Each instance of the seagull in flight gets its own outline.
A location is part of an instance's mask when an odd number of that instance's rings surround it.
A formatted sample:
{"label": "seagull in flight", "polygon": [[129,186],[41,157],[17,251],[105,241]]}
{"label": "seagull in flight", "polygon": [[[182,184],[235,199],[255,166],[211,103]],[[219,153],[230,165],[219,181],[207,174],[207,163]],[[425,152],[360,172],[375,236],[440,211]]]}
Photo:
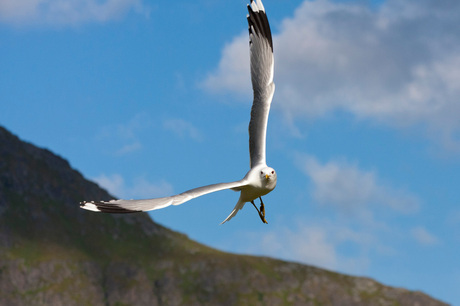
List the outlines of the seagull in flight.
{"label": "seagull in flight", "polygon": [[[213,184],[189,190],[173,196],[141,200],[84,201],[80,203],[80,207],[91,211],[109,213],[127,213],[149,211],[163,208],[172,205],[178,205],[200,196],[214,192],[227,189],[240,192],[240,197],[232,211],[221,224],[231,220],[249,201],[257,210],[262,222],[267,223],[265,216],[265,208],[261,197],[271,192],[277,185],[277,175],[274,169],[266,165],[266,134],[269,111],[275,88],[273,80],[274,70],[273,43],[269,23],[261,0],[252,0],[251,4],[247,6],[249,14],[247,16],[249,34],[251,78],[254,96],[249,125],[249,137],[250,169],[242,180],[232,182]],[[260,211],[253,201],[260,198]]]}

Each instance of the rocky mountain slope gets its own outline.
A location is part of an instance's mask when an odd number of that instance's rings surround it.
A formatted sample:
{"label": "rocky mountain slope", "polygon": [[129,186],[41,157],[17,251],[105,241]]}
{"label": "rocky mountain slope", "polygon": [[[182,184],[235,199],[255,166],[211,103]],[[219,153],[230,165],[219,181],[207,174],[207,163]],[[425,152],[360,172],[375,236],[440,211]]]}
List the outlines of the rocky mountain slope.
{"label": "rocky mountain slope", "polygon": [[48,151],[23,142],[0,126],[0,305],[447,305],[422,293],[385,286],[370,279],[348,276],[304,265],[267,258],[237,255],[221,252],[192,241],[182,234],[170,230],[152,221],[147,214],[113,215],[89,213],[80,209],[78,203],[83,199],[111,199],[110,195],[95,184],[87,180],[77,171],[71,168],[68,162]]}

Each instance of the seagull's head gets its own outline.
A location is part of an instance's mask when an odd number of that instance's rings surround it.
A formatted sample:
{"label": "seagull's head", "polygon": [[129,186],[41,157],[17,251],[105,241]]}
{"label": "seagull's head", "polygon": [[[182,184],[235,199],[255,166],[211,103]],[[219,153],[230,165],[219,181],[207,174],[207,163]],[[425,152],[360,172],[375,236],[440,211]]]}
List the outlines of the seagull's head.
{"label": "seagull's head", "polygon": [[272,188],[276,187],[277,177],[276,171],[273,168],[269,167],[265,167],[260,170],[260,177],[263,182],[265,182],[265,184],[269,186],[273,186]]}

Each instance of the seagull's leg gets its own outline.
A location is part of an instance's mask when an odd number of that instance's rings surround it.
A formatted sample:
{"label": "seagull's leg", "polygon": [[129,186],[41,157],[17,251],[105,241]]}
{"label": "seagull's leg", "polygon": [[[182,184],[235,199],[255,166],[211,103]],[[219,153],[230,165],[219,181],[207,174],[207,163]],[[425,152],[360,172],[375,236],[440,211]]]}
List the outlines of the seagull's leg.
{"label": "seagull's leg", "polygon": [[261,197],[259,197],[261,203],[260,207],[260,211],[262,214],[265,220],[265,209],[264,204]]}
{"label": "seagull's leg", "polygon": [[251,201],[251,202],[259,214],[260,217],[261,215],[261,214],[259,210],[255,204],[254,201]]}
{"label": "seagull's leg", "polygon": [[267,224],[269,223],[265,220],[265,216],[263,215],[262,214],[257,207],[254,202],[255,201],[251,201],[251,202],[257,211],[263,223]]}

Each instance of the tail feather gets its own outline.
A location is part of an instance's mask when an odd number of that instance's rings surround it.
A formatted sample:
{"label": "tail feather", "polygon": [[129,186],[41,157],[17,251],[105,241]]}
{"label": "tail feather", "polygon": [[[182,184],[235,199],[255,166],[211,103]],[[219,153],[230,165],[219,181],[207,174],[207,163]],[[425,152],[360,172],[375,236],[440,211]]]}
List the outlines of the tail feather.
{"label": "tail feather", "polygon": [[229,215],[221,224],[223,224],[233,218],[238,212],[240,210],[243,208],[246,202],[243,201],[242,202],[240,198],[232,211]]}

